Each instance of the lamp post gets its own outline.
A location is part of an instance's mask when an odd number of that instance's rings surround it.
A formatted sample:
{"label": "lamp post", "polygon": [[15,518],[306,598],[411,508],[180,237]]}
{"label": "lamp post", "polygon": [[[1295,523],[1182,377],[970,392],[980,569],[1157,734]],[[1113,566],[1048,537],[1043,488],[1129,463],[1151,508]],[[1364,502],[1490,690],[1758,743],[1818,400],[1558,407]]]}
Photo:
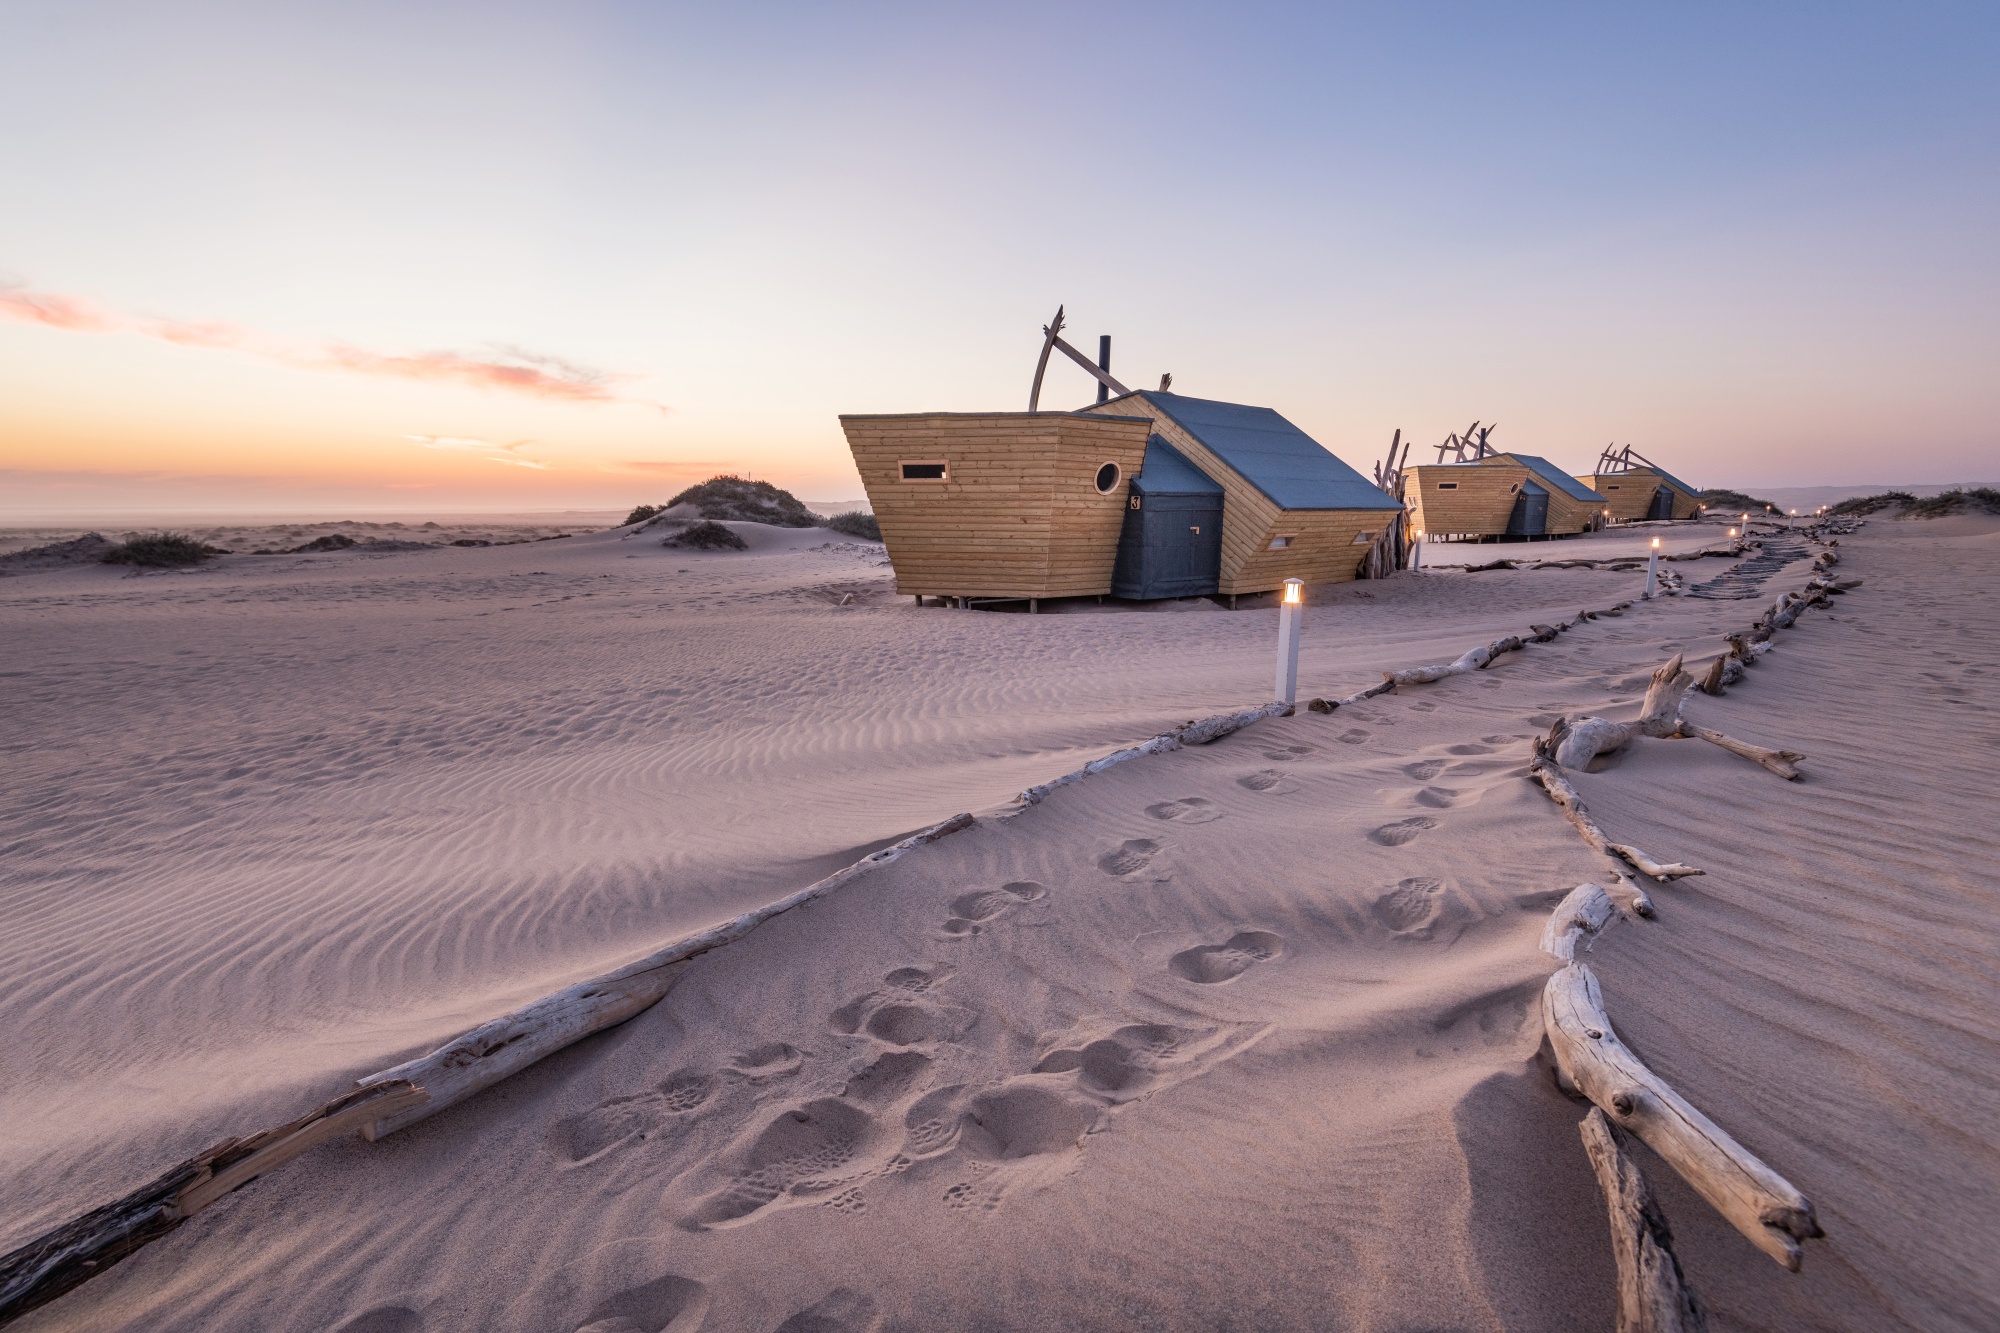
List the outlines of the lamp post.
{"label": "lamp post", "polygon": [[1303,606],[1302,602],[1303,580],[1298,577],[1285,580],[1279,611],[1278,642],[1275,677],[1275,698],[1289,706],[1296,703],[1297,683]]}
{"label": "lamp post", "polygon": [[1421,567],[1422,547],[1424,534],[1422,529],[1414,530],[1411,548],[1410,569],[1418,571]]}
{"label": "lamp post", "polygon": [[1789,511],[1787,526],[1789,530],[1795,527],[1796,516],[1798,511],[1795,508]]}
{"label": "lamp post", "polygon": [[1644,595],[1645,599],[1652,599],[1656,593],[1660,543],[1660,539],[1656,537],[1652,539],[1649,558],[1646,589]]}

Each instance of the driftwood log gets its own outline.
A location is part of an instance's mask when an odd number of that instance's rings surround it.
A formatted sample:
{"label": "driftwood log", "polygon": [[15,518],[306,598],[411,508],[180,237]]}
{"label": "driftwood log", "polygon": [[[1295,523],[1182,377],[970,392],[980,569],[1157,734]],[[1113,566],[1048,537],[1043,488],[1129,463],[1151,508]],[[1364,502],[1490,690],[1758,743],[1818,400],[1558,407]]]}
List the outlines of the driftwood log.
{"label": "driftwood log", "polygon": [[1638,1136],[1759,1248],[1792,1272],[1800,1267],[1800,1241],[1822,1235],[1810,1201],[1666,1084],[1619,1040],[1604,1009],[1597,979],[1586,964],[1570,963],[1551,976],[1544,990],[1542,1006],[1546,1029],[1564,1085],[1585,1095],[1617,1125]]}
{"label": "driftwood log", "polygon": [[210,1204],[318,1144],[351,1132],[381,1116],[423,1105],[428,1093],[407,1081],[395,1080],[343,1094],[296,1120],[244,1139],[227,1139],[182,1162],[131,1194],[79,1217],[0,1258],[0,1324],[4,1324],[52,1300],[169,1232]]}
{"label": "driftwood log", "polygon": [[[1638,737],[1701,739],[1754,762],[1791,781],[1801,776],[1796,766],[1805,757],[1797,752],[1761,747],[1682,719],[1679,714],[1695,678],[1682,668],[1683,656],[1677,655],[1654,673],[1639,718],[1630,722],[1615,722],[1591,716],[1563,717],[1553,724],[1545,747],[1555,763],[1563,767],[1581,769],[1599,754],[1614,752]],[[1711,667],[1709,677],[1715,681],[1726,668]]]}
{"label": "driftwood log", "polygon": [[1587,883],[1576,886],[1558,903],[1545,926],[1539,945],[1543,952],[1565,964],[1575,961],[1577,950],[1616,919],[1616,909],[1604,889],[1597,885]]}
{"label": "driftwood log", "polygon": [[1706,873],[1700,869],[1677,863],[1659,863],[1636,847],[1612,842],[1589,815],[1581,796],[1546,752],[1546,742],[1537,740],[1536,753],[1529,766],[1529,775],[1541,784],[1572,824],[1595,850],[1618,857],[1653,879],[1661,881]]}
{"label": "driftwood log", "polygon": [[[1189,745],[1208,744],[1260,720],[1290,713],[1293,706],[1275,701],[1258,707],[1186,723],[1139,745],[1120,750],[1092,761],[1080,768],[1050,781],[1024,790],[1016,798],[1024,807],[1038,804],[1055,790],[1142,756],[1173,751]],[[1310,704],[1317,711],[1332,711],[1318,709],[1319,699]]]}
{"label": "driftwood log", "polygon": [[1409,668],[1399,671],[1384,673],[1385,681],[1392,689],[1406,685],[1430,683],[1453,676],[1484,669],[1500,655],[1521,649],[1524,641],[1518,636],[1506,636],[1490,644],[1473,648],[1452,663]]}
{"label": "driftwood log", "polygon": [[1578,1127],[1606,1204],[1618,1277],[1617,1333],[1705,1333],[1707,1326],[1702,1308],[1686,1281],[1673,1250],[1671,1231],[1648,1180],[1623,1149],[1623,1132],[1598,1108],[1594,1106]]}
{"label": "driftwood log", "polygon": [[857,878],[901,858],[911,850],[973,825],[973,815],[961,814],[870,855],[794,894],[676,942],[600,977],[578,983],[478,1027],[423,1056],[358,1080],[362,1088],[399,1081],[419,1084],[430,1094],[426,1102],[375,1118],[361,1128],[363,1136],[372,1142],[456,1103],[584,1037],[626,1021],[658,1001],[671,988],[679,963],[745,936],[762,923],[823,896]]}

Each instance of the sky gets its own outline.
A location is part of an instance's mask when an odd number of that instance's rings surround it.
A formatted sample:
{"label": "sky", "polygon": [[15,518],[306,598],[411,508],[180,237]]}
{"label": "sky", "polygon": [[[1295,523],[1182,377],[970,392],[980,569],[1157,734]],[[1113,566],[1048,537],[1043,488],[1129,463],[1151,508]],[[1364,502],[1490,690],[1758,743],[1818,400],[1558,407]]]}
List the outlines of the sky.
{"label": "sky", "polygon": [[[1024,410],[1042,326],[1062,303],[1078,346],[1114,335],[1113,372],[1130,384],[1274,407],[1365,473],[1397,429],[1426,448],[1474,420],[1498,424],[1492,442],[1586,472],[1605,444],[1629,444],[1699,486],[1988,481],[2000,476],[2000,7],[1981,4],[1043,4],[193,3],[0,0],[0,511],[624,507],[724,471],[771,480],[811,499],[859,497],[840,413]],[[1095,395],[1082,370],[1055,367],[1043,406],[1080,406]]]}

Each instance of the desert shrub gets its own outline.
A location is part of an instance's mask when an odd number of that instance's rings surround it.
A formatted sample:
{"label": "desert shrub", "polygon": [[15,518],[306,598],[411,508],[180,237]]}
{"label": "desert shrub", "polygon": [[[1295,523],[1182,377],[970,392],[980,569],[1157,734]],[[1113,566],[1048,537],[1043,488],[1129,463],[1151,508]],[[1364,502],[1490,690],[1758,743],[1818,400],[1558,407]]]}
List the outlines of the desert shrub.
{"label": "desert shrub", "polygon": [[1829,507],[1828,514],[1843,516],[1864,516],[1892,508],[1904,508],[1916,502],[1914,496],[1904,492],[1885,492],[1873,496],[1853,497],[1840,501]]}
{"label": "desert shrub", "polygon": [[209,546],[187,535],[163,532],[134,537],[106,551],[100,558],[104,563],[127,564],[144,567],[175,567],[197,564],[214,556],[228,554],[224,549]]}
{"label": "desert shrub", "polygon": [[748,521],[778,526],[801,528],[817,526],[820,520],[792,495],[768,483],[730,476],[718,476],[685,490],[672,498],[666,507],[671,508],[685,503],[695,505],[703,519],[725,521]]}
{"label": "desert shrub", "polygon": [[640,504],[629,513],[619,526],[627,526],[643,522],[662,512],[663,506],[647,504]]}
{"label": "desert shrub", "polygon": [[1772,503],[1734,490],[1716,488],[1702,491],[1699,498],[1710,509],[1721,511],[1735,510],[1741,512],[1751,512],[1777,509]]}
{"label": "desert shrub", "polygon": [[286,549],[285,553],[319,553],[345,549],[357,545],[357,539],[350,535],[341,533],[331,533],[320,536],[298,546]]}
{"label": "desert shrub", "polygon": [[882,541],[878,520],[872,514],[860,511],[853,511],[832,516],[824,520],[821,525],[827,529],[847,535],[872,541]]}
{"label": "desert shrub", "polygon": [[664,539],[661,545],[673,548],[715,550],[725,549],[740,550],[748,549],[743,538],[719,522],[704,520]]}

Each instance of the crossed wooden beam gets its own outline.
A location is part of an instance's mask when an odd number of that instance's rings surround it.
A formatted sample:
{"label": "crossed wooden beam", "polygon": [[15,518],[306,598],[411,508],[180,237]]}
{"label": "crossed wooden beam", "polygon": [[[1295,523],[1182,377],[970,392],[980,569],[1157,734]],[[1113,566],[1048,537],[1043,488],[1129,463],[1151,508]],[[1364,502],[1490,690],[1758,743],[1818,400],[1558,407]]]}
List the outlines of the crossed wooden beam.
{"label": "crossed wooden beam", "polygon": [[1032,385],[1028,408],[1031,413],[1038,410],[1039,397],[1046,369],[1052,350],[1060,350],[1108,388],[1113,395],[1122,396],[1131,391],[1085,355],[1076,349],[1060,336],[1064,323],[1064,308],[1060,305],[1051,323],[1044,327],[1045,340],[1037,364]]}

